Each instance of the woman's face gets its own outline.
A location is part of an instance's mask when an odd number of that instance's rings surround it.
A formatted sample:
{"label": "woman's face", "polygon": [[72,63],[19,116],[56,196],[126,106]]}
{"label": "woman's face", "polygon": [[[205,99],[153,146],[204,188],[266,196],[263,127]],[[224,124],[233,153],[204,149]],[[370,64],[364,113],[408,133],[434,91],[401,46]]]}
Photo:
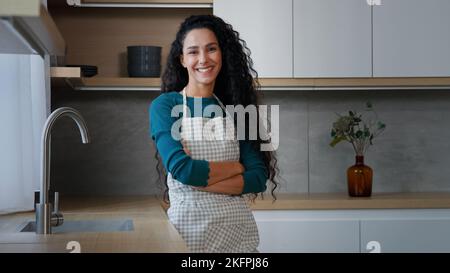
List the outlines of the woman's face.
{"label": "woman's face", "polygon": [[212,31],[206,28],[202,28],[200,29],[194,29],[187,33],[183,46],[183,51],[181,57],[181,63],[188,71],[190,84],[201,85],[210,85],[214,84],[216,78],[220,71],[222,64],[222,56],[216,36]]}

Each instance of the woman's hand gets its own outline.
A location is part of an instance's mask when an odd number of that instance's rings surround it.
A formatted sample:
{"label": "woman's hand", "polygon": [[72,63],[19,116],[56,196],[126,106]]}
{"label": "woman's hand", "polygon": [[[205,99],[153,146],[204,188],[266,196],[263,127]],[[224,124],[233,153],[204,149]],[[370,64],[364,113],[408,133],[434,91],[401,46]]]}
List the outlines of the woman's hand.
{"label": "woman's hand", "polygon": [[187,147],[187,145],[186,141],[182,140],[181,143],[183,147],[184,152],[189,156],[191,156],[191,152],[190,151]]}

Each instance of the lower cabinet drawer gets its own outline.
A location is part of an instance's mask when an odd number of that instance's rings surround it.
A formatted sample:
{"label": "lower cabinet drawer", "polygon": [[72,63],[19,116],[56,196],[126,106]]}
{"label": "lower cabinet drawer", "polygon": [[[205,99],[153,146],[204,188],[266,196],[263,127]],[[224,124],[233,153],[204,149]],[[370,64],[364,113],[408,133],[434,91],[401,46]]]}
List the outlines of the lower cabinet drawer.
{"label": "lower cabinet drawer", "polygon": [[361,220],[361,252],[446,252],[450,252],[450,219],[410,219],[400,220]]}
{"label": "lower cabinet drawer", "polygon": [[260,245],[258,251],[268,253],[279,252],[359,252],[359,225],[358,221],[334,220],[304,220],[278,220],[274,221],[269,220],[257,221],[260,237]]}
{"label": "lower cabinet drawer", "polygon": [[450,209],[373,209],[369,210],[262,210],[253,212],[260,234],[259,252],[372,252],[450,252]]}

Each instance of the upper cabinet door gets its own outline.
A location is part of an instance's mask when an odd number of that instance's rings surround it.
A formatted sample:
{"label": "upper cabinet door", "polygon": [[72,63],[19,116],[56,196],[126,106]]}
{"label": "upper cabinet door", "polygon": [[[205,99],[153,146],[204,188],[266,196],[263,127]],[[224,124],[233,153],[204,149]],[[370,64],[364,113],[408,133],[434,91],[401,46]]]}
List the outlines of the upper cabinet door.
{"label": "upper cabinet door", "polygon": [[220,17],[232,25],[234,29],[240,33],[240,37],[246,42],[248,47],[251,51],[251,57],[254,63],[254,67],[260,77],[287,77],[289,78],[293,76],[292,45],[292,0],[214,0],[214,14]]}
{"label": "upper cabinet door", "polygon": [[328,0],[293,0],[294,6],[294,21],[293,25],[294,47],[294,77],[372,77],[372,63],[371,59],[372,45],[371,6],[364,0],[348,0],[344,1]]}
{"label": "upper cabinet door", "polygon": [[450,76],[450,1],[446,0],[391,0],[389,1],[382,1],[380,6],[373,6],[373,68],[375,77],[409,77],[432,76]]}

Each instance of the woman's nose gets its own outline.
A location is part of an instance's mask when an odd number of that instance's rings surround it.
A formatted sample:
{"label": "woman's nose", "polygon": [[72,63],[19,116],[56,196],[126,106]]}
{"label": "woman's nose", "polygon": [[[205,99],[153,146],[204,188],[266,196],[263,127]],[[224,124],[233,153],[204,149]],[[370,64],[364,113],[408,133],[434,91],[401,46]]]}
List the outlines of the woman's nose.
{"label": "woman's nose", "polygon": [[202,64],[206,63],[207,61],[207,57],[208,59],[206,52],[201,51],[199,55],[199,63]]}

